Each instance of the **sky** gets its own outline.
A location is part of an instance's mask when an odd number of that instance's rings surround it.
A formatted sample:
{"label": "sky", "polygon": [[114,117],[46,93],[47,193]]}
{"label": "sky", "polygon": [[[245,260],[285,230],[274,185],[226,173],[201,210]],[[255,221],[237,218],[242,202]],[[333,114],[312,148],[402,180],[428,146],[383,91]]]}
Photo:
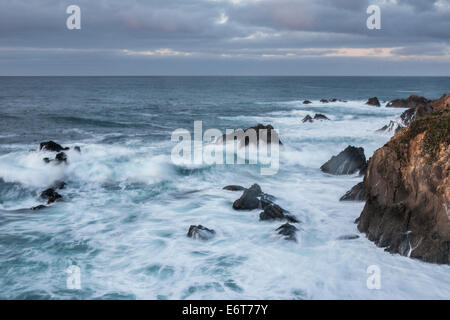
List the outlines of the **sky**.
{"label": "sky", "polygon": [[[0,76],[15,75],[301,75],[344,75],[381,76],[386,75],[415,76],[450,76],[450,0],[68,0],[0,0]],[[68,30],[66,8],[71,5],[79,6],[81,13],[81,30]],[[369,5],[378,5],[381,13],[381,29],[368,30],[366,21],[370,15],[366,12]]]}

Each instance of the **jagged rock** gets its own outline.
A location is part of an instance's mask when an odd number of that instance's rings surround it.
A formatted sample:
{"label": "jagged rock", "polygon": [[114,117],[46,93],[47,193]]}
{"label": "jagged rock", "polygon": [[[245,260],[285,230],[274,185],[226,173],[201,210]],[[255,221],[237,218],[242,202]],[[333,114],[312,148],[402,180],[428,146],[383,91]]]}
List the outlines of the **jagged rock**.
{"label": "jagged rock", "polygon": [[224,187],[223,186],[223,190],[234,191],[242,191],[247,189],[243,187],[238,185],[229,185]]}
{"label": "jagged rock", "polygon": [[380,103],[377,97],[372,97],[371,99],[370,97],[366,103],[368,105],[375,106],[379,107],[380,105]]}
{"label": "jagged rock", "polygon": [[309,115],[308,115],[304,117],[302,121],[303,123],[308,122],[313,122],[313,118]]}
{"label": "jagged rock", "polygon": [[294,225],[287,223],[280,226],[280,227],[275,230],[278,231],[278,234],[283,235],[286,240],[297,241],[296,234],[296,233],[298,230]]}
{"label": "jagged rock", "polygon": [[56,192],[53,188],[49,188],[42,192],[40,196],[44,199],[47,200],[47,204],[50,204],[61,199],[62,197],[61,195]]}
{"label": "jagged rock", "polygon": [[392,253],[396,253],[428,262],[444,264],[450,264],[450,220],[448,212],[450,195],[450,113],[449,104],[445,104],[445,97],[430,103],[436,111],[423,117],[416,118],[409,126],[398,133],[385,145],[376,151],[370,161],[364,183],[368,195],[368,199],[361,215],[357,220],[359,231],[364,232],[370,241]]}
{"label": "jagged rock", "polygon": [[194,239],[207,240],[213,238],[216,232],[201,225],[191,225],[187,234],[187,236]]}
{"label": "jagged rock", "polygon": [[323,103],[327,103],[330,102],[326,99],[321,99],[320,102]]}
{"label": "jagged rock", "polygon": [[49,151],[59,152],[67,150],[69,150],[69,148],[65,148],[58,144],[53,141],[47,141],[49,142],[44,142],[40,143],[39,151],[40,150],[44,150]]}
{"label": "jagged rock", "polygon": [[366,201],[367,199],[367,194],[364,187],[364,183],[360,182],[344,194],[340,199],[340,201]]}
{"label": "jagged rock", "polygon": [[233,204],[233,208],[236,210],[250,210],[257,209],[262,207],[260,198],[262,193],[262,191],[259,185],[257,184],[253,184],[250,188],[245,190],[239,199],[236,200]]}
{"label": "jagged rock", "polygon": [[412,94],[414,95],[409,95],[411,96],[406,99],[397,99],[393,100],[386,105],[386,107],[407,108],[415,108],[419,106],[425,107],[429,105],[430,101],[424,97],[419,96]]}
{"label": "jagged rock", "polygon": [[[278,141],[279,145],[284,145],[279,138],[277,131],[273,127],[272,125],[268,125],[258,124],[258,125],[248,128],[244,130],[237,130],[230,134],[225,134],[215,142],[218,143],[224,143],[222,142],[237,140],[240,146],[245,146],[250,145],[248,144],[254,141],[248,137],[254,133],[256,136],[256,142],[259,146],[259,142],[262,141],[267,144]],[[260,135],[261,131],[266,131],[266,136]]]}
{"label": "jagged rock", "polygon": [[46,208],[48,208],[44,205],[40,205],[36,206],[29,209],[35,211],[37,210],[40,210]]}
{"label": "jagged rock", "polygon": [[330,120],[329,118],[322,114],[315,114],[314,119],[315,120]]}
{"label": "jagged rock", "polygon": [[260,220],[264,221],[265,220],[286,220],[293,223],[297,223],[299,222],[294,216],[287,214],[288,212],[279,206],[275,204],[270,204],[265,207],[263,212],[260,213]]}
{"label": "jagged rock", "polygon": [[358,239],[359,237],[359,235],[342,235],[344,236],[340,236],[336,239],[341,240],[351,240]]}
{"label": "jagged rock", "polygon": [[366,159],[364,153],[364,149],[361,147],[348,146],[345,150],[341,152],[336,156],[334,156],[328,161],[323,165],[320,168],[323,172],[332,174],[337,175],[352,174],[357,172],[363,170],[366,165]]}
{"label": "jagged rock", "polygon": [[304,100],[303,103],[304,104],[311,104],[312,102],[308,100]]}

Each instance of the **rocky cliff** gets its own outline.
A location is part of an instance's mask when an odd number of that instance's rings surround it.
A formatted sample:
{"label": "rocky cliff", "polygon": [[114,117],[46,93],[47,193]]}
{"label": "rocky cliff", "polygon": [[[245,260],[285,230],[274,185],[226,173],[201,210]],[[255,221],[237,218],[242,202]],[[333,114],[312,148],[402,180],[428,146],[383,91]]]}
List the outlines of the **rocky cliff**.
{"label": "rocky cliff", "polygon": [[450,151],[450,93],[430,103],[433,109],[432,113],[415,119],[410,126],[401,130],[384,146],[376,151],[370,160],[364,182],[368,199],[361,215],[357,220],[359,230],[365,233],[369,239],[390,252],[397,253],[429,262],[450,264]]}

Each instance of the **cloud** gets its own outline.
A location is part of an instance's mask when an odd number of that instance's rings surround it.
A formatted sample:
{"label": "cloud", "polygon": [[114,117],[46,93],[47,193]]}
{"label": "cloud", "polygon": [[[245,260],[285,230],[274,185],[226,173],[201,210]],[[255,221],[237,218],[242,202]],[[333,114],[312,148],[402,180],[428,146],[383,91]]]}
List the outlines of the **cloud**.
{"label": "cloud", "polygon": [[[230,69],[223,62],[241,59],[247,63],[253,59],[257,65],[260,60],[288,60],[341,61],[346,58],[385,61],[396,59],[417,63],[418,59],[438,58],[442,70],[450,70],[448,63],[450,34],[450,0],[247,0],[112,0],[104,1],[76,0],[82,11],[82,30],[66,30],[65,22],[67,16],[65,9],[74,2],[66,0],[16,0],[3,3],[0,13],[0,70],[12,69],[28,63],[19,59],[33,52],[35,60],[44,61],[46,70],[59,71],[63,60],[71,59],[96,64],[94,57],[106,55],[122,60],[124,65],[133,59],[137,62],[148,63],[149,59],[169,59],[168,69],[181,67],[173,63],[177,59],[182,63],[190,63],[189,60],[204,61],[203,73],[208,73],[214,60],[226,74]],[[378,4],[381,9],[381,30],[367,30],[366,25],[366,9],[371,4]],[[92,65],[80,65],[81,70],[92,70]],[[355,63],[354,72],[360,66]],[[324,64],[318,62],[319,69]]]}

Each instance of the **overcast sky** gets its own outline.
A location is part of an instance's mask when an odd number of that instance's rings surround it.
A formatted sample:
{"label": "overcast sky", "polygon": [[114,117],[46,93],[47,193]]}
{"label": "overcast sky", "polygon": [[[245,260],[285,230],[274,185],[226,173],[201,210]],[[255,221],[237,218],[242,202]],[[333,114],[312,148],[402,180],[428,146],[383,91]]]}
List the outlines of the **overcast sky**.
{"label": "overcast sky", "polygon": [[[0,75],[441,75],[450,76],[450,0],[69,0],[0,0]],[[81,30],[68,30],[66,26],[66,7],[77,4],[81,9]],[[367,7],[373,3],[381,7],[381,30],[370,30],[366,27]]]}

